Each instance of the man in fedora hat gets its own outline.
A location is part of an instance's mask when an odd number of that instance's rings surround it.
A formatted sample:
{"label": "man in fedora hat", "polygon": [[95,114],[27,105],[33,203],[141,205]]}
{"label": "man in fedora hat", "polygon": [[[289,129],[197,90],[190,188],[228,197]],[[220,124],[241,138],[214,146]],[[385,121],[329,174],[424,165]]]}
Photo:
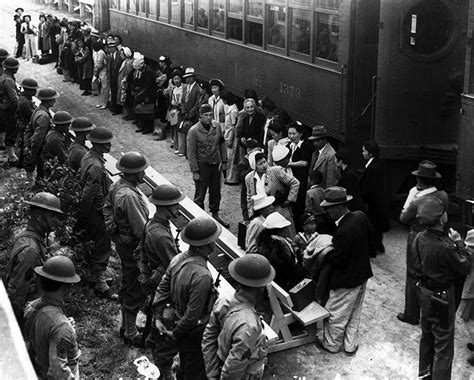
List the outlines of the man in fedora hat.
{"label": "man in fedora hat", "polygon": [[[190,246],[188,251],[179,254],[173,258],[157,290],[153,304],[155,322],[155,326],[162,335],[159,345],[152,353],[155,361],[163,371],[165,380],[171,379],[172,352],[174,346],[178,350],[180,358],[180,366],[177,377],[186,380],[203,380],[207,379],[201,348],[203,333],[209,318],[216,296],[211,274],[207,266],[208,257],[215,251],[215,243],[222,231],[222,227],[209,217],[197,217],[189,222],[181,233],[181,239]],[[170,306],[174,309],[175,321],[170,321],[165,318],[169,311]]]}
{"label": "man in fedora hat", "polygon": [[183,89],[183,93],[181,99],[181,104],[182,116],[184,121],[189,121],[192,125],[196,123],[198,119],[199,115],[199,87],[196,81],[196,73],[194,68],[188,67],[185,71],[183,78],[185,81],[185,85]]}
{"label": "man in fedora hat", "polygon": [[231,276],[239,285],[238,290],[230,296],[219,298],[215,304],[209,321],[204,332],[202,347],[208,379],[223,379],[227,378],[244,379],[262,379],[268,351],[268,344],[261,317],[255,310],[255,304],[263,295],[265,287],[272,282],[275,276],[275,271],[266,258],[258,254],[248,254],[231,262],[229,266],[229,272]]}
{"label": "man in fedora hat", "polygon": [[246,234],[246,238],[245,243],[246,253],[258,253],[257,239],[263,229],[263,224],[266,217],[274,211],[273,204],[275,200],[275,197],[262,194],[257,194],[252,197],[253,208],[254,212],[253,217],[247,227]]}
{"label": "man in fedora hat", "polygon": [[113,115],[120,114],[122,110],[122,106],[117,104],[117,96],[119,83],[118,82],[119,71],[122,63],[122,59],[119,52],[115,41],[111,41],[107,43],[107,66],[108,82],[110,85],[110,99],[109,108]]}
{"label": "man in fedora hat", "polygon": [[128,152],[122,156],[116,164],[116,168],[122,173],[120,179],[112,185],[107,195],[103,209],[107,232],[114,242],[116,250],[121,260],[122,274],[122,280],[119,295],[122,313],[122,319],[120,331],[124,331],[124,342],[129,345],[142,346],[142,337],[138,332],[136,326],[136,320],[139,309],[145,300],[145,296],[138,280],[140,271],[134,257],[134,252],[142,238],[145,225],[149,216],[149,210],[145,199],[138,188],[138,185],[144,182],[145,170],[149,165],[146,159],[140,152]]}
{"label": "man in fedora hat", "polygon": [[16,29],[15,33],[17,45],[15,51],[15,58],[21,58],[23,53],[23,49],[25,42],[25,37],[23,33],[21,31],[21,25],[23,21],[23,20],[22,16],[24,12],[24,8],[19,7],[15,9],[14,19],[15,23],[15,29]]}
{"label": "man in fedora hat", "polygon": [[[82,188],[79,204],[78,219],[78,228],[83,229],[85,233],[85,239],[93,242],[92,249],[89,256],[84,257],[84,262],[87,267],[83,269],[88,275],[88,281],[98,296],[113,299],[118,298],[113,293],[107,284],[105,276],[109,258],[112,252],[110,239],[106,232],[104,219],[103,208],[111,183],[112,183],[104,166],[105,161],[103,155],[110,152],[113,137],[112,132],[102,127],[98,127],[91,130],[87,138],[92,142],[92,147],[83,157],[80,164],[80,181]],[[80,120],[74,123],[74,128],[79,128]]]}
{"label": "man in fedora hat", "polygon": [[78,172],[80,168],[82,159],[88,151],[85,144],[87,137],[91,130],[95,128],[95,126],[88,118],[84,117],[76,117],[72,122],[70,126],[71,131],[73,131],[75,135],[74,141],[72,143],[69,148],[68,157],[68,163],[71,168],[76,172]]}
{"label": "man in fedora hat", "polygon": [[317,339],[317,346],[331,353],[336,353],[343,349],[347,355],[351,356],[355,354],[358,349],[358,330],[367,281],[373,275],[369,258],[375,256],[375,250],[374,229],[365,214],[361,211],[350,212],[347,204],[352,198],[343,187],[328,187],[324,193],[325,200],[321,203],[337,226],[332,241],[335,250],[328,253],[326,259],[332,267],[329,282],[329,298],[325,306],[330,314],[329,318],[325,320],[322,335],[322,340]]}
{"label": "man in fedora hat", "polygon": [[456,308],[455,283],[458,276],[465,276],[471,272],[471,258],[459,233],[451,228],[447,234],[443,231],[448,219],[445,204],[438,198],[433,196],[423,197],[417,208],[417,221],[427,229],[416,235],[412,248],[415,254],[415,272],[418,282],[418,291],[421,310],[421,334],[419,358],[419,376],[435,379],[450,379],[454,354],[454,333]]}
{"label": "man in fedora hat", "polygon": [[406,257],[405,307],[403,313],[399,313],[397,317],[400,321],[414,325],[419,324],[420,313],[420,309],[417,286],[416,285],[418,281],[415,272],[415,265],[416,257],[412,247],[416,235],[426,228],[416,220],[417,211],[421,201],[428,196],[439,198],[448,210],[449,200],[446,192],[436,188],[436,181],[442,177],[437,171],[436,165],[432,161],[424,160],[419,163],[418,169],[412,172],[416,179],[417,185],[410,190],[400,215],[400,221],[411,226],[407,240]]}
{"label": "man in fedora hat", "polygon": [[37,98],[41,101],[40,105],[35,109],[25,130],[25,168],[27,176],[27,179],[30,183],[33,179],[33,175],[35,168],[37,171],[37,175],[40,179],[44,175],[43,168],[43,162],[41,154],[44,147],[44,141],[48,132],[51,128],[52,120],[50,109],[55,104],[58,94],[53,88],[43,88],[38,91]]}
{"label": "man in fedora hat", "polygon": [[52,194],[45,192],[38,192],[29,201],[25,202],[30,205],[30,217],[25,228],[18,236],[15,240],[13,247],[10,253],[7,278],[5,282],[9,298],[19,325],[22,326],[24,308],[27,302],[37,298],[41,292],[38,284],[33,274],[33,267],[43,264],[46,257],[47,251],[45,243],[45,238],[59,222],[59,217],[63,214],[59,198]]}
{"label": "man in fedora hat", "polygon": [[332,187],[336,185],[339,177],[339,173],[336,162],[335,151],[328,141],[328,134],[326,128],[320,125],[313,127],[312,134],[308,139],[313,142],[314,150],[310,166],[310,173],[317,170],[321,172],[323,176],[321,183],[322,188]]}
{"label": "man in fedora hat", "polygon": [[64,299],[68,292],[70,286],[79,282],[81,278],[76,274],[73,262],[65,256],[55,256],[50,258],[41,266],[34,267],[34,271],[39,278],[44,292],[43,296],[29,304],[25,312],[25,338],[31,360],[39,378],[64,379],[80,379],[78,362],[81,352],[78,346],[74,320],[65,316],[63,311]]}

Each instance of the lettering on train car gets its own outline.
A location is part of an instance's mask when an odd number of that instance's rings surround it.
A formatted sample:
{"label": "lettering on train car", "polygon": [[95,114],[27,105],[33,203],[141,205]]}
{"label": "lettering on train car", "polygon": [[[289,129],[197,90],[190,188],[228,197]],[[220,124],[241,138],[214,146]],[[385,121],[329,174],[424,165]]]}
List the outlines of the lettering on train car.
{"label": "lettering on train car", "polygon": [[297,87],[285,82],[280,81],[279,84],[279,90],[281,94],[287,96],[291,98],[300,99],[301,97],[301,92],[300,88]]}

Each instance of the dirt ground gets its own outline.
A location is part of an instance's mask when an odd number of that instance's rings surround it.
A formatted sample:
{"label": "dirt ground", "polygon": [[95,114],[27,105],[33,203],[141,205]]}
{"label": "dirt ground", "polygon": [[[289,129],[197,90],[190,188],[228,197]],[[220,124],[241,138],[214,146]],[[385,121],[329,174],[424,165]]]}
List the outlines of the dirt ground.
{"label": "dirt ground", "polygon": [[[404,298],[405,253],[406,229],[395,224],[386,235],[385,242],[387,253],[372,260],[374,276],[368,283],[360,327],[360,349],[354,357],[348,357],[342,353],[332,355],[321,351],[313,344],[269,355],[265,379],[289,379],[306,377],[306,379],[332,379],[341,377],[345,379],[414,379],[417,374],[418,350],[420,327],[403,324],[396,319],[396,314],[402,310]],[[134,126],[122,120],[121,116],[111,116],[110,112],[96,109],[97,98],[80,96],[80,89],[75,85],[62,82],[62,78],[56,74],[52,64],[42,66],[28,62],[22,61],[17,78],[33,77],[43,86],[51,86],[59,91],[60,97],[53,110],[67,110],[74,116],[88,116],[95,124],[112,129],[115,137],[111,153],[116,157],[125,152],[133,150],[144,153],[154,168],[176,185],[189,197],[193,196],[194,188],[187,160],[173,154],[169,141],[153,141],[152,137],[134,133]],[[69,302],[65,310],[74,315],[77,323],[78,337],[82,352],[81,367],[84,377],[109,378],[129,378],[138,376],[133,363],[134,358],[145,354],[151,359],[150,351],[126,348],[118,337],[119,305],[96,299],[88,288],[79,286],[74,290],[73,303]],[[21,1],[10,2],[0,0],[0,46],[13,50],[14,40],[13,8],[23,5],[36,21],[40,6]],[[460,318],[456,320],[455,356],[452,374],[454,379],[474,379],[473,368],[466,363],[468,334]],[[238,187],[223,186],[221,218],[230,221],[233,234],[237,232],[237,222],[241,219]],[[4,278],[5,251],[0,257],[0,273]],[[119,258],[113,258],[111,266],[116,274],[119,269]],[[17,172],[14,168],[0,176],[1,181]],[[66,13],[52,12],[62,16]]]}

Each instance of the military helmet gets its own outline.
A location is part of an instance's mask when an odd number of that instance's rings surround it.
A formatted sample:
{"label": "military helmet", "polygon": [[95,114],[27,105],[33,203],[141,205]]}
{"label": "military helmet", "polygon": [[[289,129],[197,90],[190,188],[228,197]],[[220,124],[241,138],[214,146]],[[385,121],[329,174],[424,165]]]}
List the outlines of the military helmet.
{"label": "military helmet", "polygon": [[216,241],[222,231],[222,227],[218,224],[210,217],[202,216],[203,217],[198,217],[190,221],[186,226],[181,233],[181,237],[183,241],[191,246],[203,246],[211,243]]}
{"label": "military helmet", "polygon": [[20,63],[19,62],[16,58],[12,57],[9,57],[5,59],[2,64],[5,69],[15,69],[19,68]]}
{"label": "military helmet", "polygon": [[139,173],[145,170],[149,166],[147,161],[145,157],[141,153],[137,152],[129,152],[124,154],[116,164],[116,168],[120,171],[124,173]]}
{"label": "military helmet", "polygon": [[26,78],[22,80],[21,85],[24,89],[32,89],[36,90],[39,87],[37,81],[34,79],[30,78]]}
{"label": "military helmet", "polygon": [[61,209],[61,203],[59,198],[52,194],[47,192],[39,192],[32,197],[29,201],[26,201],[27,204],[44,209],[62,214],[64,213]]}
{"label": "military helmet", "polygon": [[158,206],[168,206],[177,204],[182,201],[185,197],[177,187],[173,185],[169,184],[162,184],[164,185],[159,185],[153,190],[152,195],[148,198],[150,202]]}
{"label": "military helmet", "polygon": [[74,118],[70,126],[70,129],[75,132],[86,132],[90,131],[95,128],[95,126],[88,118],[84,117],[76,117],[78,118]]}
{"label": "military helmet", "polygon": [[446,210],[444,203],[437,197],[432,196],[422,199],[417,209],[417,213],[416,217],[420,224],[427,226],[432,226],[436,224],[440,219]]}
{"label": "military helmet", "polygon": [[42,101],[47,100],[51,100],[55,99],[59,96],[57,92],[57,91],[52,88],[43,88],[38,91],[37,98]]}
{"label": "military helmet", "polygon": [[109,143],[113,140],[113,136],[112,132],[107,129],[103,127],[97,127],[93,129],[92,129],[90,133],[87,135],[87,139],[93,143],[100,144],[104,144]]}
{"label": "military helmet", "polygon": [[6,59],[9,55],[8,51],[6,49],[0,48],[0,59]]}
{"label": "military helmet", "polygon": [[238,283],[251,287],[261,287],[271,283],[275,276],[275,271],[267,258],[259,254],[247,254],[247,255],[240,257],[229,264],[229,273]]}
{"label": "military helmet", "polygon": [[71,123],[73,119],[71,115],[66,111],[59,111],[55,113],[52,120],[53,124],[58,125],[62,125]]}
{"label": "military helmet", "polygon": [[81,279],[76,273],[75,268],[73,263],[70,258],[63,256],[59,255],[47,259],[43,266],[39,266],[34,268],[34,270],[39,276],[55,281],[63,283],[70,284],[78,283]]}

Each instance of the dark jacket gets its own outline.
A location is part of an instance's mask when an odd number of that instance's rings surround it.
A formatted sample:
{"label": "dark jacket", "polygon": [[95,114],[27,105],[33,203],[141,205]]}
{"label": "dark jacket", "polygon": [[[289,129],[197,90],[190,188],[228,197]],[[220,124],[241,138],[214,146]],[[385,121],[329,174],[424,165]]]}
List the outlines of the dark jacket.
{"label": "dark jacket", "polygon": [[369,278],[373,276],[369,257],[376,257],[374,234],[374,230],[367,216],[362,211],[354,211],[347,214],[341,219],[332,240],[334,251],[328,254],[328,259],[332,266],[330,282],[330,289],[338,289],[343,288],[350,289],[361,285]]}
{"label": "dark jacket", "polygon": [[345,187],[347,194],[353,196],[353,198],[349,203],[348,201],[348,206],[351,211],[355,211],[359,210],[364,211],[364,209],[359,189],[359,179],[358,175],[356,171],[352,166],[348,166],[345,170],[342,171],[338,181],[337,186]]}
{"label": "dark jacket", "polygon": [[242,123],[239,122],[236,129],[236,135],[238,139],[242,138],[250,139],[250,138],[254,139],[258,142],[260,146],[264,146],[263,142],[264,134],[264,129],[266,122],[266,117],[261,113],[256,111],[254,114],[251,122],[248,114],[244,113],[242,116]]}
{"label": "dark jacket", "polygon": [[193,87],[189,93],[189,83],[183,87],[183,93],[181,99],[181,108],[184,121],[185,120],[190,120],[196,122],[198,118],[198,113],[200,105],[199,98],[199,87],[198,83],[194,83]]}

